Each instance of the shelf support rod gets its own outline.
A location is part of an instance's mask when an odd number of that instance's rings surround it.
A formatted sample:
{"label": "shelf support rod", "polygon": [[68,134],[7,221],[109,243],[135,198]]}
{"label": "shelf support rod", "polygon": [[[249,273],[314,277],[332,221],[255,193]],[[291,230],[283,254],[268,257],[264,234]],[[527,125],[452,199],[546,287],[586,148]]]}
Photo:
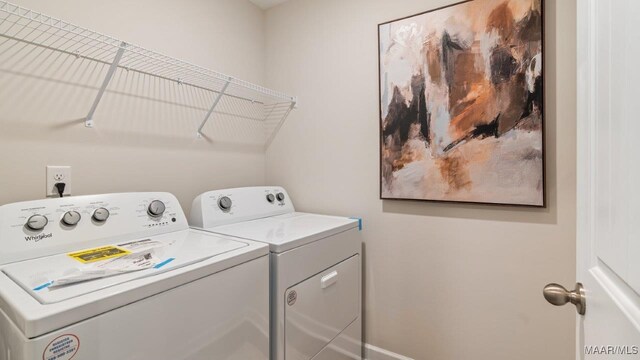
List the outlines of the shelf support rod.
{"label": "shelf support rod", "polygon": [[91,128],[93,127],[93,117],[96,110],[103,96],[105,91],[117,69],[120,61],[124,53],[127,43],[122,42],[108,70],[104,80],[101,86],[90,110],[85,120],[85,126]]}
{"label": "shelf support rod", "polygon": [[197,135],[198,137],[202,137],[202,130],[204,126],[205,126],[216,107],[225,93],[233,78],[229,77],[224,85],[216,97],[211,107],[205,116],[204,120],[202,122],[197,131]]}

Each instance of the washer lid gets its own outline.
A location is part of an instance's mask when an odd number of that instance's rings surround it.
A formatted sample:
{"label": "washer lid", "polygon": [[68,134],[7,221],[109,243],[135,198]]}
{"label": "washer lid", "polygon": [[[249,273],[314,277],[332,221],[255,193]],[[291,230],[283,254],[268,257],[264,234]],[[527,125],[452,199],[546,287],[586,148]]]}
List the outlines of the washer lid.
{"label": "washer lid", "polygon": [[214,227],[207,230],[226,235],[262,242],[269,244],[271,252],[280,253],[311,242],[354,228],[358,227],[358,220],[342,217],[295,212],[286,214],[232,224]]}
{"label": "washer lid", "polygon": [[[137,279],[149,277],[199,262],[217,255],[248,246],[246,243],[218,237],[211,237],[181,232],[171,236],[158,236],[153,238],[130,241],[36,259],[11,264],[1,269],[4,273],[42,304],[50,304],[59,302]],[[56,284],[64,281],[69,283],[65,285]],[[82,278],[92,278],[83,281]]]}
{"label": "washer lid", "polygon": [[[170,233],[149,237],[153,241],[161,242],[166,245],[158,253],[160,259],[159,266],[137,271],[60,287],[40,287],[58,275],[66,275],[64,271],[72,271],[83,264],[72,258],[66,253],[10,264],[0,268],[0,308],[27,338],[33,338],[78,322],[83,321],[126,305],[161,293],[266,255],[270,252],[265,244],[234,239],[193,229]],[[216,291],[213,289],[203,289],[203,295],[208,291]],[[175,307],[180,304],[167,304]],[[115,245],[131,241],[124,241]],[[169,262],[165,261],[174,258]]]}

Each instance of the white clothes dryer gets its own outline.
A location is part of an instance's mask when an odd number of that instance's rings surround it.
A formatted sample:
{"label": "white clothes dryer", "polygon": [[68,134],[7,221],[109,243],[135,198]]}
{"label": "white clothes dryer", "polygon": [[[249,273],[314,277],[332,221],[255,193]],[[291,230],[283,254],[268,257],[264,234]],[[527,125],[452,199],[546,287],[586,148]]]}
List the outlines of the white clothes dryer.
{"label": "white clothes dryer", "polygon": [[250,187],[211,191],[200,195],[194,200],[190,216],[190,225],[219,234],[268,244],[271,252],[271,360],[332,360],[361,359],[362,350],[361,309],[361,220],[350,218],[296,212],[287,192],[282,187]]}

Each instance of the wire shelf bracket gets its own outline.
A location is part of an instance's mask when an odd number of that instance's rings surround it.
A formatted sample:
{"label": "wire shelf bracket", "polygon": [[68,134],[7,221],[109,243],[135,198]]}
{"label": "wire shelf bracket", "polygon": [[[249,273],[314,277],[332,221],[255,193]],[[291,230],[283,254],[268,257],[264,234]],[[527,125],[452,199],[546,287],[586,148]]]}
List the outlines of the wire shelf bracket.
{"label": "wire shelf bracket", "polygon": [[103,82],[101,86],[90,110],[85,120],[85,126],[89,128],[93,128],[93,117],[96,110],[113,76],[124,53],[125,49],[127,45],[125,42],[122,42],[117,52],[113,61],[110,66]]}
{"label": "wire shelf bracket", "polygon": [[230,121],[240,121],[261,122],[266,132],[261,140],[268,146],[272,141],[293,109],[297,108],[297,98],[280,92],[147,49],[44,14],[27,9],[4,0],[0,0],[0,56],[10,59],[0,65],[10,67],[17,67],[16,58],[27,66],[31,64],[28,60],[22,61],[25,52],[29,55],[35,55],[39,53],[30,49],[40,49],[40,54],[52,52],[81,60],[75,68],[79,73],[81,64],[87,61],[109,67],[103,79],[96,96],[85,119],[85,126],[89,128],[94,127],[94,118],[104,96],[109,93],[109,87],[118,72],[122,70],[135,73],[145,77],[150,76],[160,80],[176,83],[186,90],[184,100],[188,106],[201,106],[200,101],[205,98],[214,99],[195,133],[201,138],[213,114]]}
{"label": "wire shelf bracket", "polygon": [[202,137],[202,130],[204,126],[205,126],[216,107],[225,93],[230,84],[233,79],[230,77],[226,83],[224,85],[216,97],[211,107],[205,116],[204,120],[202,122],[197,131],[197,137]]}

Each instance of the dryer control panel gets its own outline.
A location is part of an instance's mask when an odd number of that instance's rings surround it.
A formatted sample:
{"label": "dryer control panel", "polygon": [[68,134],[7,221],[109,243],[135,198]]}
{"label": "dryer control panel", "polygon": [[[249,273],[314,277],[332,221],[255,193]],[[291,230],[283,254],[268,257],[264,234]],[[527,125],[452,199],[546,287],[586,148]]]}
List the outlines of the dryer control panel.
{"label": "dryer control panel", "polygon": [[209,191],[198,196],[193,202],[190,217],[190,225],[195,227],[204,228],[235,223],[294,212],[295,210],[292,202],[284,188],[275,186],[268,186],[264,187],[253,187],[237,188]]}
{"label": "dryer control panel", "polygon": [[163,192],[141,192],[67,197],[38,200],[9,204],[0,206],[0,264],[2,264],[75,250],[84,246],[90,247],[133,238],[137,238],[188,229],[188,224],[184,213],[174,195]]}

